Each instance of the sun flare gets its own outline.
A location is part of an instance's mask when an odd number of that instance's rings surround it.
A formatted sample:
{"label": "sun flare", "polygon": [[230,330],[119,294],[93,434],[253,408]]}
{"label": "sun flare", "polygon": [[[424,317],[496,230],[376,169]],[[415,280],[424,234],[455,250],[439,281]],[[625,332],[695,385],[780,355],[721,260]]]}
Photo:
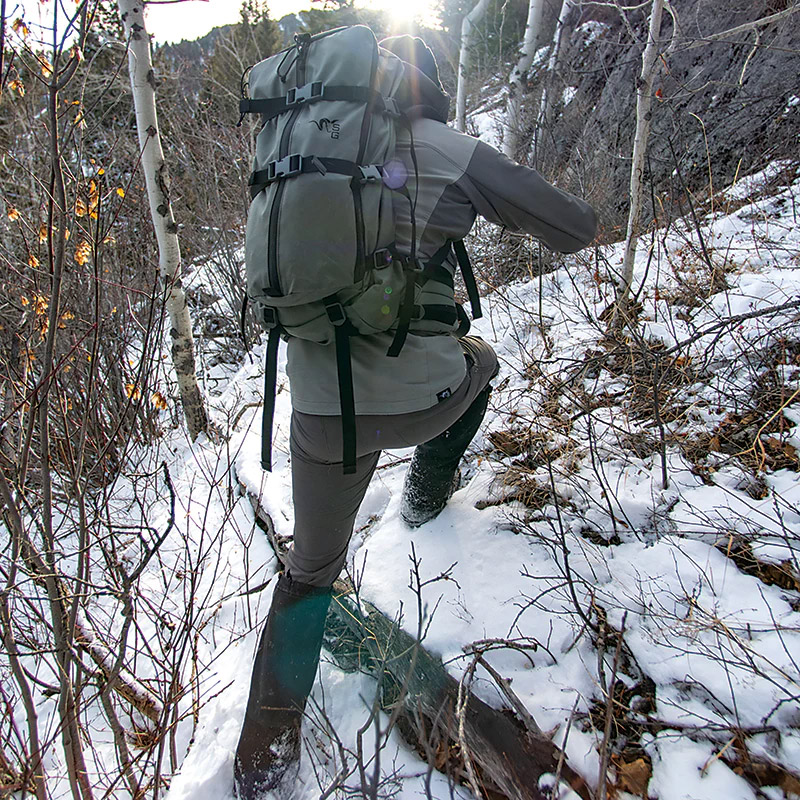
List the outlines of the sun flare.
{"label": "sun flare", "polygon": [[438,19],[437,12],[431,0],[395,0],[387,5],[386,9],[392,22],[399,26],[406,25],[415,21],[427,26],[435,24]]}

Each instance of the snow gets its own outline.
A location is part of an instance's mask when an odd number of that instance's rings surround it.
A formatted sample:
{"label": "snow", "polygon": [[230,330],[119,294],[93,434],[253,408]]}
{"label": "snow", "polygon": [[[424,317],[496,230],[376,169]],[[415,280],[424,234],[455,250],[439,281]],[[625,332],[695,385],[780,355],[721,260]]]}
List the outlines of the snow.
{"label": "snow", "polygon": [[594,20],[588,20],[577,27],[576,31],[586,37],[585,45],[591,44],[603,35],[606,31],[610,29],[610,25]]}
{"label": "snow", "polygon": [[[634,286],[641,286],[642,341],[675,349],[695,373],[663,399],[675,414],[664,421],[667,486],[663,480],[659,428],[639,408],[645,387],[618,363],[584,370],[601,346],[603,326],[596,321],[614,296],[611,282],[580,254],[543,279],[539,325],[539,280],[515,283],[485,298],[487,314],[472,327],[497,350],[502,366],[484,426],[469,451],[463,484],[438,518],[412,531],[400,521],[398,509],[408,451],[385,453],[359,512],[346,563],[360,581],[361,595],[415,635],[417,598],[410,585],[412,546],[424,581],[425,644],[458,680],[470,666],[469,643],[489,639],[523,639],[536,649],[494,648],[485,657],[507,679],[542,729],[566,746],[569,763],[594,787],[598,782],[600,740],[594,706],[606,707],[601,685],[612,673],[629,688],[643,693],[652,680],[652,725],[637,742],[653,764],[648,795],[664,800],[779,797],[769,788],[761,795],[727,763],[737,755],[730,738],[740,729],[755,731],[742,739],[750,753],[794,771],[800,761],[797,704],[800,656],[799,594],[742,572],[728,553],[741,536],[766,564],[799,563],[800,477],[788,467],[754,474],[742,457],[707,449],[707,459],[692,460],[680,443],[717,429],[745,407],[764,355],[778,339],[798,341],[798,307],[754,315],[800,298],[800,231],[794,214],[800,181],[771,192],[765,188],[789,166],[780,162],[727,188],[702,223],[707,246],[728,287],[713,293],[692,225],[682,220],[658,236],[650,267],[646,245],[638,249]],[[166,645],[157,618],[179,623],[188,613],[196,650],[196,681],[189,659],[180,667],[184,686],[194,685],[177,703],[176,767],[167,800],[227,800],[232,797],[232,761],[247,697],[251,664],[278,566],[240,485],[259,498],[280,536],[291,536],[293,520],[288,442],[290,403],[282,348],[271,474],[259,468],[263,343],[237,369],[219,363],[204,372],[220,437],[190,444],[176,430],[143,456],[141,474],[167,460],[176,496],[175,525],[142,578],[140,593],[160,608],[158,617],[141,613],[137,635],[160,653]],[[325,653],[303,730],[306,743],[294,799],[318,798],[342,768],[340,753],[354,753],[377,688],[373,677],[341,671]],[[118,484],[114,501],[120,523],[145,516],[153,531],[166,531],[170,508],[163,480],[139,487],[133,474]],[[425,765],[394,732],[382,756],[383,774],[400,799],[424,797]],[[550,464],[542,458],[525,468],[491,446],[487,431],[526,430],[554,450]],[[780,365],[787,390],[782,446],[800,447],[800,361]],[[622,630],[629,659],[615,667],[613,642],[601,656],[585,621],[597,622],[599,609],[614,629]],[[115,763],[113,741],[99,711],[91,734],[96,751],[89,770],[98,775]],[[515,492],[514,473],[542,489],[540,503],[497,502]],[[506,702],[488,675],[479,669],[472,690],[495,708]],[[48,765],[53,797],[69,797],[64,768],[53,747]],[[93,608],[94,618],[119,631],[119,607],[108,597]],[[55,731],[55,700],[40,698],[39,713]],[[432,798],[451,796],[444,775],[433,773]],[[140,679],[157,678],[156,665],[143,658],[136,663]],[[604,251],[610,265],[622,262],[618,245]],[[142,545],[132,536],[125,545],[135,562]],[[694,287],[694,306],[664,299],[685,296]],[[602,26],[585,23],[587,36],[600,35]],[[457,787],[453,796],[468,799],[468,789]],[[756,429],[752,448],[767,439]],[[714,327],[742,314],[734,326]],[[344,748],[333,746],[331,728]]]}
{"label": "snow", "polygon": [[502,141],[502,135],[505,113],[505,86],[488,91],[483,98],[470,112],[467,118],[467,132],[494,147],[499,148]]}

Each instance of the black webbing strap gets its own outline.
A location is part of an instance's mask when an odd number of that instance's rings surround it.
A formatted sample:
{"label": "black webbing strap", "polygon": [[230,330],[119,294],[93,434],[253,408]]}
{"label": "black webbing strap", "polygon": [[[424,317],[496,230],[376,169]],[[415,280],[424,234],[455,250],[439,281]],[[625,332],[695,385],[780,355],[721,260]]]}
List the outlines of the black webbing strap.
{"label": "black webbing strap", "polygon": [[398,323],[395,335],[387,353],[387,357],[397,357],[400,353],[408,335],[410,324],[414,314],[415,305],[414,304],[416,283],[414,273],[412,269],[405,269],[406,282],[404,295],[401,302],[398,317]]}
{"label": "black webbing strap", "polygon": [[415,256],[416,250],[415,239],[416,241],[415,205],[410,196],[407,186],[394,190],[403,195],[408,200],[411,213],[411,226],[412,230],[411,247],[412,253],[410,258],[405,259],[404,272],[406,281],[404,295],[399,309],[397,329],[387,353],[387,357],[398,357],[407,338],[414,311],[414,303],[416,286],[415,271],[416,261]]}
{"label": "black webbing strap", "polygon": [[334,327],[338,385],[339,391],[342,428],[343,453],[342,457],[344,474],[353,474],[356,470],[356,422],[350,346],[351,327],[341,304],[334,294],[324,299],[327,314]]}
{"label": "black webbing strap", "polygon": [[249,351],[249,347],[246,332],[246,315],[249,298],[247,291],[245,291],[242,300],[240,318],[240,334],[246,354]]}
{"label": "black webbing strap", "polygon": [[245,98],[240,101],[240,112],[242,116],[250,113],[261,114],[265,122],[300,105],[313,103],[321,100],[353,102],[365,104],[372,103],[376,111],[395,115],[399,114],[398,106],[392,98],[386,98],[372,88],[345,85],[327,86],[320,82],[313,82],[291,90],[284,96],[268,98]]}
{"label": "black webbing strap", "polygon": [[277,382],[277,358],[280,339],[280,327],[275,323],[269,329],[265,363],[265,375],[262,422],[261,459],[262,468],[267,471],[272,471],[271,447]]}
{"label": "black webbing strap", "polygon": [[439,266],[443,264],[451,250],[452,246],[452,240],[448,240],[426,261],[426,267],[431,266]]}
{"label": "black webbing strap", "polygon": [[425,304],[421,305],[415,305],[413,318],[416,320],[421,319],[435,321],[447,325],[454,325],[458,319],[458,313],[455,305],[441,304]]}
{"label": "black webbing strap", "polygon": [[470,302],[473,320],[482,317],[482,313],[480,305],[480,298],[474,274],[466,248],[462,240],[456,240],[452,244],[459,265]]}
{"label": "black webbing strap", "polygon": [[399,309],[398,324],[395,335],[387,353],[387,357],[397,357],[401,351],[408,334],[411,320],[413,315],[416,280],[414,269],[417,265],[416,252],[416,241],[417,231],[415,215],[419,186],[419,169],[415,150],[413,133],[410,120],[402,114],[399,119],[407,128],[410,139],[410,153],[415,172],[415,197],[413,201],[406,185],[394,190],[406,198],[409,204],[411,229],[411,251],[405,271],[406,279],[405,293]]}
{"label": "black webbing strap", "polygon": [[452,289],[454,288],[454,282],[452,273],[448,269],[441,265],[436,265],[426,264],[417,277],[417,283],[422,287],[427,281],[431,280],[445,285]]}
{"label": "black webbing strap", "polygon": [[324,176],[328,172],[345,175],[364,183],[382,181],[381,167],[377,165],[370,165],[362,166],[349,160],[311,155],[291,154],[279,160],[268,163],[266,168],[251,173],[249,182],[252,199],[268,185],[280,179],[293,177],[298,175],[317,172]]}

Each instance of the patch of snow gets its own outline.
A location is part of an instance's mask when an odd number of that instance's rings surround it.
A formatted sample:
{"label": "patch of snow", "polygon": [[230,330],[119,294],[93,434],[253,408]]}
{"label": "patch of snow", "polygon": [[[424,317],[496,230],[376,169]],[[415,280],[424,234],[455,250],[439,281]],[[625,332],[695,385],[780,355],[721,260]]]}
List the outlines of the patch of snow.
{"label": "patch of snow", "polygon": [[585,45],[591,44],[599,38],[604,35],[606,31],[610,29],[610,25],[594,20],[590,20],[583,23],[576,28],[576,32],[585,37]]}

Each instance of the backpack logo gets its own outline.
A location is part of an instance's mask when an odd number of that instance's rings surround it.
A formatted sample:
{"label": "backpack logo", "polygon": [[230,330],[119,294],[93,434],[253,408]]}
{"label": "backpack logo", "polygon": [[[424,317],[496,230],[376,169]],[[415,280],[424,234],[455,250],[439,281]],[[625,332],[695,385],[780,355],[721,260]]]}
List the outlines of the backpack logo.
{"label": "backpack logo", "polygon": [[330,134],[330,138],[335,139],[339,139],[340,127],[338,120],[334,119],[323,118],[319,120],[310,120],[311,123],[315,124],[320,132],[324,131]]}

